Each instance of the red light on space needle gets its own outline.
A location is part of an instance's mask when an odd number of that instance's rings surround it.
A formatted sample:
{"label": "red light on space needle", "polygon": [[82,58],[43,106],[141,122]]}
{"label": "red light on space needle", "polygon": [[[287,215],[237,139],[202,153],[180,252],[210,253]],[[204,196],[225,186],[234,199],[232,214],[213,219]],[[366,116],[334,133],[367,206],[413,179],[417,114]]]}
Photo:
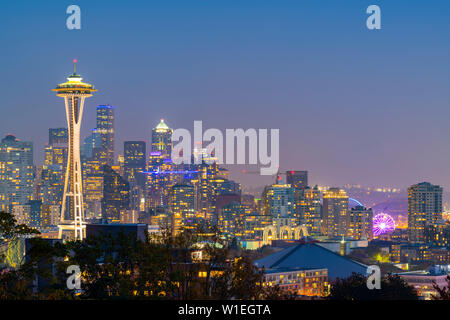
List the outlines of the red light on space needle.
{"label": "red light on space needle", "polygon": [[74,58],[73,63],[77,63],[77,59],[75,59]]}

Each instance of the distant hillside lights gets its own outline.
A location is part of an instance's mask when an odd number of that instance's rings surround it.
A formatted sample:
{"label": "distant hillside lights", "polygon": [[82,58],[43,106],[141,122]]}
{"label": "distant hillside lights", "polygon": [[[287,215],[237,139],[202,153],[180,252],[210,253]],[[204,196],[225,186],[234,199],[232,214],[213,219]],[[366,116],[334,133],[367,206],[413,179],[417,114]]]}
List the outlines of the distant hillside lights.
{"label": "distant hillside lights", "polygon": [[[219,164],[246,164],[267,166],[260,168],[260,175],[273,175],[277,173],[279,166],[279,129],[270,129],[270,155],[268,148],[268,129],[256,129],[250,128],[245,131],[242,129],[226,129],[225,136],[226,150],[224,146],[224,137],[222,132],[218,129],[210,128],[203,133],[202,121],[194,121],[194,139],[195,143],[194,160],[192,156],[192,137],[190,131],[182,128],[174,130],[172,137],[174,143],[179,142],[173,148],[171,155],[172,161],[176,164],[192,164],[190,163],[200,164],[205,157],[212,158]],[[203,147],[203,141],[210,142],[206,147]],[[246,146],[248,146],[248,163],[246,163],[247,157]],[[203,150],[199,154],[198,150]],[[225,162],[224,159],[224,150],[225,151]]]}

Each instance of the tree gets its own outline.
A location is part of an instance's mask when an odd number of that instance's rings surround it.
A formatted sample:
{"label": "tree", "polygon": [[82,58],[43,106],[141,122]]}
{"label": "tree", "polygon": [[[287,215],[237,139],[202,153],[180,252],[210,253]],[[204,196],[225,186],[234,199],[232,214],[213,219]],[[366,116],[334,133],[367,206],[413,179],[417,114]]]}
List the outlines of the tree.
{"label": "tree", "polygon": [[418,298],[417,293],[413,287],[408,285],[400,276],[389,274],[385,277],[381,279],[381,289],[368,289],[366,277],[360,274],[353,273],[350,277],[343,279],[338,279],[332,284],[330,294],[328,297],[329,300],[417,300]]}
{"label": "tree", "polygon": [[446,278],[447,285],[443,287],[440,287],[434,280],[433,283],[433,287],[437,292],[439,294],[435,295],[432,295],[432,299],[435,300],[450,300],[450,276],[449,274]]}
{"label": "tree", "polygon": [[[31,228],[24,224],[17,224],[17,221],[12,214],[2,211],[0,214],[0,238],[7,243],[8,249],[7,253],[14,252],[14,247],[20,245],[19,240],[20,237],[35,235],[40,233],[37,229]],[[8,256],[1,252],[0,253],[0,261],[4,269],[10,265],[5,260]],[[21,261],[17,262],[20,263]],[[1,265],[0,268],[1,271]]]}

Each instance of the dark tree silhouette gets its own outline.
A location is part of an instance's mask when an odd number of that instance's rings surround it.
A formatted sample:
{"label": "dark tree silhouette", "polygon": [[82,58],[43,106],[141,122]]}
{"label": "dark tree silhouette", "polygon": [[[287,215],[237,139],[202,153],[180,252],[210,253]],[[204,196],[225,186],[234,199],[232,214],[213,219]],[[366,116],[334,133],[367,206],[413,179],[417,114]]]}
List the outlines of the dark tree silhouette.
{"label": "dark tree silhouette", "polygon": [[446,278],[447,286],[442,287],[438,286],[436,282],[434,280],[433,283],[433,287],[437,292],[439,294],[435,295],[432,295],[432,299],[435,300],[450,300],[450,276],[449,274]]}
{"label": "dark tree silhouette", "polygon": [[402,278],[397,275],[393,275],[389,274],[385,277],[381,279],[381,289],[368,289],[367,284],[367,278],[363,275],[354,273],[349,277],[345,279],[337,279],[331,286],[330,294],[328,297],[329,300],[417,300],[418,298],[417,293],[413,287],[408,285]]}

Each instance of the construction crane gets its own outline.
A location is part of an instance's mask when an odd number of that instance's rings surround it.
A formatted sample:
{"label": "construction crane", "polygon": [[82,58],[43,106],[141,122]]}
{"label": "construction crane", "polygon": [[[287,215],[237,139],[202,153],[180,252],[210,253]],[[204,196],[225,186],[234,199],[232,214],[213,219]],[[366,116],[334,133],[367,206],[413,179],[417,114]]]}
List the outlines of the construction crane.
{"label": "construction crane", "polygon": [[[281,175],[286,175],[286,172],[290,170],[285,170],[283,169],[284,172],[281,172],[282,169],[278,167],[278,171],[277,169],[275,184],[278,184],[281,180],[282,179]],[[249,171],[245,169],[243,169],[242,172],[244,174],[256,174],[260,175],[260,171]]]}

